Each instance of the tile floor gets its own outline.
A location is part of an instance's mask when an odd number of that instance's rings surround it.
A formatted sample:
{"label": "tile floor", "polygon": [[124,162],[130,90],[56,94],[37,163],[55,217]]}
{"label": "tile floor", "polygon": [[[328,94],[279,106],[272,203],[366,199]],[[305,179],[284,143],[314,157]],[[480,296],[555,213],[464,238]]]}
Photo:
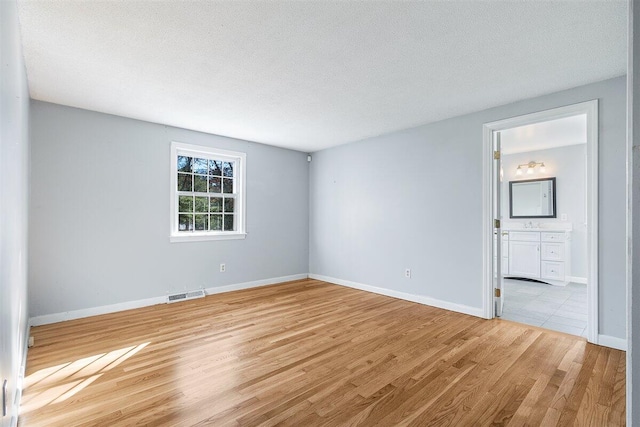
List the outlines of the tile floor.
{"label": "tile floor", "polygon": [[509,279],[504,279],[504,292],[505,298],[502,318],[505,319],[580,336],[586,336],[587,318],[587,288],[585,284],[569,283],[566,287],[561,287],[540,283]]}

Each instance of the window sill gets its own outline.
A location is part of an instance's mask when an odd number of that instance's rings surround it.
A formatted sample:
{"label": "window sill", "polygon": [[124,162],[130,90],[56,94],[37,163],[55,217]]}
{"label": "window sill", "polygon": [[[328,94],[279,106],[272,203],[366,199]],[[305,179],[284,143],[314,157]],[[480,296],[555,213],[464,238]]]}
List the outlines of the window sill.
{"label": "window sill", "polygon": [[174,234],[170,235],[170,243],[181,242],[211,241],[218,240],[230,240],[245,239],[246,233],[219,234],[194,233],[188,234]]}

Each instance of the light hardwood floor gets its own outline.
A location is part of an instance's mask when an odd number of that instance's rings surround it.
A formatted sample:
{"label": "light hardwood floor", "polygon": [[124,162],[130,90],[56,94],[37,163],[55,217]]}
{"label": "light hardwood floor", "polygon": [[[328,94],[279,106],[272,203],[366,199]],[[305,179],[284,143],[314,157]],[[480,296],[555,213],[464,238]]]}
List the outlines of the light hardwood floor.
{"label": "light hardwood floor", "polygon": [[625,352],[588,344],[581,338],[506,321],[482,319],[313,280],[300,281],[211,296],[199,300],[156,306],[32,328],[35,346],[29,350],[26,383],[20,418],[21,426],[115,426],[270,425],[319,426],[374,425],[389,426],[550,425],[609,426],[624,425],[625,403]]}

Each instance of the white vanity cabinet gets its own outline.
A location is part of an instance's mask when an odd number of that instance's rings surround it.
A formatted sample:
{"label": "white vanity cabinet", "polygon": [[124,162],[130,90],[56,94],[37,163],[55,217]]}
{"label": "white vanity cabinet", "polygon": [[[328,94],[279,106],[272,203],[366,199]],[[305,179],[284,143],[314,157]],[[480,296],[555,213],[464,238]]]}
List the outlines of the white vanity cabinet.
{"label": "white vanity cabinet", "polygon": [[509,230],[508,235],[508,252],[506,252],[508,260],[508,267],[503,274],[507,277],[536,279],[557,286],[565,286],[570,280],[570,231]]}

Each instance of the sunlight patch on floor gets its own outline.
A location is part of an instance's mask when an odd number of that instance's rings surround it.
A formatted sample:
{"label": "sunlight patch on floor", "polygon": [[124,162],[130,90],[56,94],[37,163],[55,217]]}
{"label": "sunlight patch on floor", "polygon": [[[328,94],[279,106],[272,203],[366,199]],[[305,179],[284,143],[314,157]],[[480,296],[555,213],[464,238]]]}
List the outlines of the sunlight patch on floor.
{"label": "sunlight patch on floor", "polygon": [[50,404],[58,404],[72,397],[90,385],[107,372],[127,360],[146,347],[150,342],[144,343],[86,357],[73,361],[42,369],[29,375],[25,379],[25,390],[35,387],[43,390],[34,394],[27,394],[27,398],[23,400],[21,407],[21,413],[29,412]]}

